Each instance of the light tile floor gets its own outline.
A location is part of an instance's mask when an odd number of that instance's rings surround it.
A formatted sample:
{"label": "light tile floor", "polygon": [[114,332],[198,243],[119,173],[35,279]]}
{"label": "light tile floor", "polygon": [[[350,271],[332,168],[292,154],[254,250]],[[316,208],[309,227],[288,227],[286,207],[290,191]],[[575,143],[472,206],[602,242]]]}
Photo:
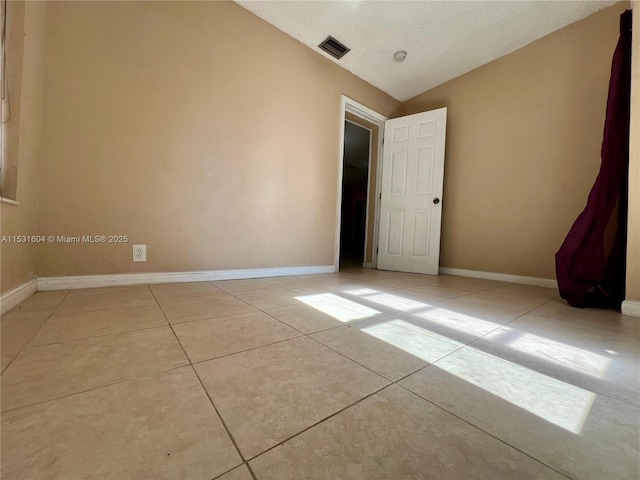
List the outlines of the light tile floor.
{"label": "light tile floor", "polygon": [[185,284],[125,287],[37,293],[2,318],[1,479],[180,479],[266,480],[543,479],[635,480],[639,478],[640,364],[640,320],[609,311],[572,309],[559,299],[555,290],[448,276],[432,276],[354,269],[337,274]]}

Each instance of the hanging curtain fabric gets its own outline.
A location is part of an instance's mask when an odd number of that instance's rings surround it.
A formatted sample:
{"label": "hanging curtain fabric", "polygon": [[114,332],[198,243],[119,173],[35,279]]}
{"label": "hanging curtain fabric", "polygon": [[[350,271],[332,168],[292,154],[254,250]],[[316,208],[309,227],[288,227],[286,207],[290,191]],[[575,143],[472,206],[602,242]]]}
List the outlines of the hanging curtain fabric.
{"label": "hanging curtain fabric", "polygon": [[556,271],[560,294],[571,305],[577,307],[618,308],[624,299],[625,281],[629,148],[632,12],[628,9],[620,17],[620,37],[613,57],[601,154],[602,161],[599,173],[589,195],[586,207],[576,220],[556,255]]}

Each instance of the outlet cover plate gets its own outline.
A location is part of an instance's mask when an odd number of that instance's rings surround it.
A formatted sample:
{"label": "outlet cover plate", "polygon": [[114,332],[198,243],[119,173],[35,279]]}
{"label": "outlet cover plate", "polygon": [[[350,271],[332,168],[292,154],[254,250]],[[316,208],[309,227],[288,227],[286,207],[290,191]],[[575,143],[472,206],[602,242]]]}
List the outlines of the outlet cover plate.
{"label": "outlet cover plate", "polygon": [[138,245],[133,245],[133,262],[146,262],[146,244],[140,244]]}

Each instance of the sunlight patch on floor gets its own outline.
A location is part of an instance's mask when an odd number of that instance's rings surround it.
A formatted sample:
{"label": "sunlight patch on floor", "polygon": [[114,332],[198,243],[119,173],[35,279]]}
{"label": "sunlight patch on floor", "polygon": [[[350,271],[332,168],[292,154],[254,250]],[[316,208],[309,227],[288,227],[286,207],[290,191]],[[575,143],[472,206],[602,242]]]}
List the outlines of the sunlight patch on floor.
{"label": "sunlight patch on floor", "polygon": [[387,307],[392,308],[395,310],[405,312],[415,310],[422,308],[429,307],[431,304],[424,303],[409,299],[396,295],[385,293],[380,293],[378,294],[367,295],[361,298],[363,298],[374,303]]}
{"label": "sunlight patch on floor", "polygon": [[455,344],[445,337],[440,336],[431,332],[427,335],[424,330],[419,327],[402,320],[397,319],[370,326],[361,329],[361,331],[370,335],[427,362],[432,362],[453,351],[461,346],[461,344]]}
{"label": "sunlight patch on floor", "polygon": [[376,290],[368,288],[360,288],[356,289],[344,290],[344,293],[357,296],[370,295],[370,294],[381,293],[377,290]]}
{"label": "sunlight patch on floor", "polygon": [[333,294],[329,293],[300,296],[294,297],[299,301],[340,321],[345,322],[367,318],[380,314],[381,312]]}
{"label": "sunlight patch on floor", "polygon": [[604,356],[546,338],[507,327],[491,333],[484,339],[499,341],[513,349],[562,366],[577,371],[600,378],[604,377],[611,361]]}
{"label": "sunlight patch on floor", "polygon": [[591,392],[503,359],[467,347],[462,350],[437,362],[434,366],[496,396],[543,419],[575,434],[579,434],[589,414],[595,395]]}
{"label": "sunlight patch on floor", "polygon": [[501,325],[474,317],[456,312],[445,308],[438,307],[434,307],[422,312],[413,313],[414,316],[429,321],[466,333],[477,336],[481,336],[501,327]]}

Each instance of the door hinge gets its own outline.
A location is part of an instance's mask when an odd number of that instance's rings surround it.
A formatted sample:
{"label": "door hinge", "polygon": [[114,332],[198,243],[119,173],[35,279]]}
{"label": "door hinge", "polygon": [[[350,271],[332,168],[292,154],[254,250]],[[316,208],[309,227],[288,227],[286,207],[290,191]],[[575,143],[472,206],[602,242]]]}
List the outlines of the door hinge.
{"label": "door hinge", "polygon": [[379,199],[383,198],[382,197],[382,193],[379,194]]}
{"label": "door hinge", "polygon": [[376,254],[380,253],[379,252],[379,248],[376,248]]}

